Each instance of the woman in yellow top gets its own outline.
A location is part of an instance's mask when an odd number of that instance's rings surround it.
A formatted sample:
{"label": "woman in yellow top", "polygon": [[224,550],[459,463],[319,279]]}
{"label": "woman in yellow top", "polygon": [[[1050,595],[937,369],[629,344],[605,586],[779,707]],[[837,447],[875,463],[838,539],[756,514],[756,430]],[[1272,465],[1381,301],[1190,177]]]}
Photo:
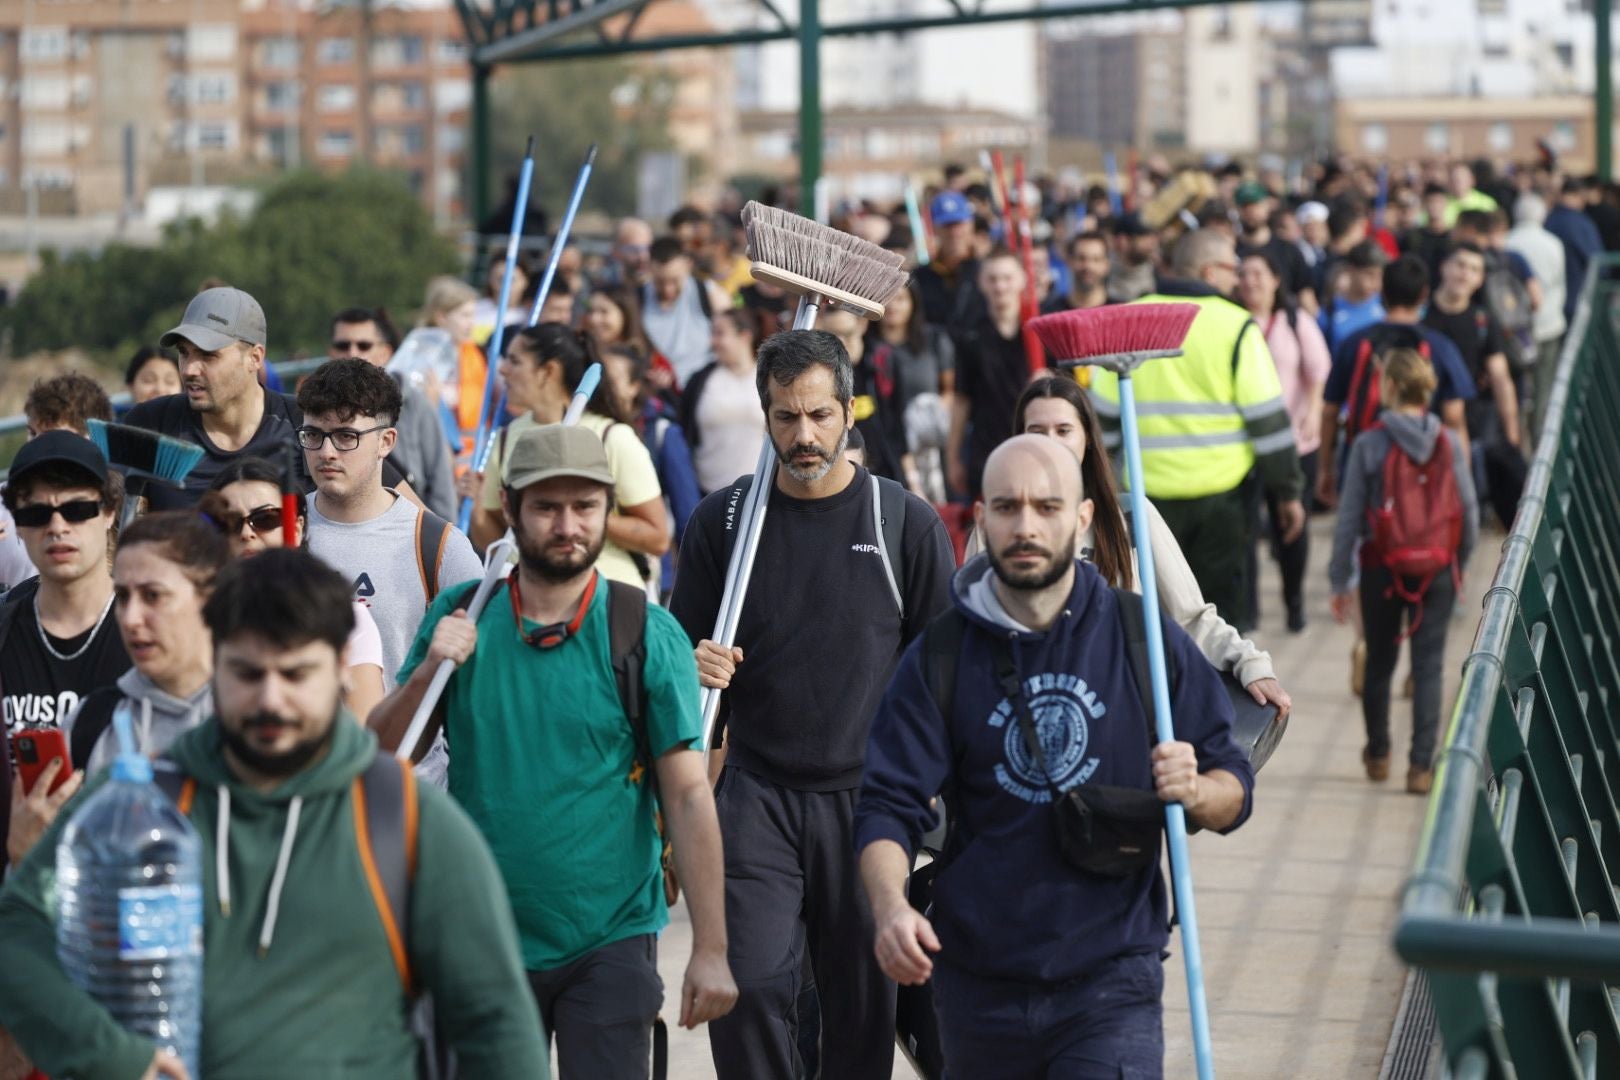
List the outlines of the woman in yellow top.
{"label": "woman in yellow top", "polygon": [[[592,338],[561,324],[543,323],[520,331],[507,345],[497,368],[506,385],[509,409],[522,413],[500,432],[481,482],[481,496],[472,522],[471,537],[476,547],[483,548],[505,533],[500,501],[500,481],[511,446],[526,428],[561,421],[585,370],[599,358]],[[615,478],[614,509],[607,522],[607,541],[596,565],[606,577],[644,588],[670,542],[668,522],[655,466],[649,453],[604,379],[590,400],[578,424],[602,436],[609,465]]]}

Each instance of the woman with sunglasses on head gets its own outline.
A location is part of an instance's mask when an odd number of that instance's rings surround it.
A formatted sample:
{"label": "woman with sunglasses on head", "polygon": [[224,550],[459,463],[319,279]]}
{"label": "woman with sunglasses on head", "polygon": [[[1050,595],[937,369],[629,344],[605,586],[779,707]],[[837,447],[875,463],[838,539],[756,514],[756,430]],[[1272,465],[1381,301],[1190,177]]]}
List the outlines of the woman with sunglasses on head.
{"label": "woman with sunglasses on head", "polygon": [[[225,537],[231,558],[248,558],[270,548],[305,546],[306,500],[297,499],[297,518],[292,537],[287,536],[283,527],[280,490],[281,470],[261,458],[243,458],[230,463],[214,480],[198,508]],[[348,642],[344,702],[361,722],[384,696],[382,637],[368,607],[358,599],[354,601],[355,629]]]}
{"label": "woman with sunglasses on head", "polygon": [[[475,547],[485,548],[505,532],[501,506],[501,486],[507,455],[519,436],[528,428],[561,422],[587,367],[601,360],[592,337],[559,324],[542,324],[525,329],[508,341],[498,369],[507,387],[509,407],[520,414],[499,433],[482,478],[480,501],[473,518],[471,535]],[[607,578],[643,587],[656,581],[654,566],[671,544],[668,519],[655,466],[634,425],[634,418],[624,410],[609,378],[602,378],[578,423],[602,438],[615,483],[612,511],[607,522],[607,541],[596,565]]]}
{"label": "woman with sunglasses on head", "polygon": [[[1093,563],[1111,585],[1140,590],[1134,568],[1134,545],[1107,452],[1089,452],[1101,443],[1101,429],[1085,390],[1069,377],[1038,378],[1021,394],[1015,409],[1014,432],[1051,436],[1072,450],[1081,460],[1084,491],[1094,505],[1093,526],[1079,538],[1076,555]],[[1224,620],[1203,597],[1192,571],[1167,525],[1148,502],[1148,523],[1160,602],[1165,614],[1185,629],[1214,668],[1231,672],[1257,702],[1275,704],[1286,718],[1292,701],[1276,679],[1271,658]],[[969,557],[983,549],[977,529],[969,541]]]}

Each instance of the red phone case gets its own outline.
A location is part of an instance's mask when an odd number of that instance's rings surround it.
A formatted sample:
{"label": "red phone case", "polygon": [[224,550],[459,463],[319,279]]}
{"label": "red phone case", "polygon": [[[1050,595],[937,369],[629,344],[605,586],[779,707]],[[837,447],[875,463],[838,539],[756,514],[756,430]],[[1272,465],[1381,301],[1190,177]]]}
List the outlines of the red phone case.
{"label": "red phone case", "polygon": [[12,737],[12,748],[25,794],[30,794],[45,767],[55,758],[61,758],[63,765],[56,775],[50,789],[52,794],[69,780],[72,774],[68,742],[63,732],[58,729],[34,729],[16,733]]}

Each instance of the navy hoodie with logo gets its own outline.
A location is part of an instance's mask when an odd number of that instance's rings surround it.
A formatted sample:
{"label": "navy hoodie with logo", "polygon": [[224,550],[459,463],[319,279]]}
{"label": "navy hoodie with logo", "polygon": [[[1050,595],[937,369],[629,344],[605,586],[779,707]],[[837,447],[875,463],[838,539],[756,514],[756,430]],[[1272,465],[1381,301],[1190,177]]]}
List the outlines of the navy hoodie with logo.
{"label": "navy hoodie with logo", "polygon": [[[1063,790],[1084,783],[1152,789],[1146,716],[1128,656],[1117,596],[1092,565],[1079,561],[1069,602],[1049,630],[1037,633],[1015,623],[995,597],[989,560],[982,556],[966,564],[952,580],[953,603],[969,623],[958,662],[953,715],[942,719],[922,668],[921,638],[906,650],[872,725],[855,829],[857,851],[882,838],[895,841],[912,854],[935,819],[929,799],[943,791],[954,815],[946,865],[935,882],[931,920],[942,946],[938,960],[980,977],[1050,984],[1076,979],[1114,956],[1161,951],[1168,942],[1168,892],[1157,864],[1127,878],[1106,878],[1069,867],[1059,851],[1050,789],[1039,765],[1027,754],[1013,707],[999,689],[990,635],[1007,637],[1050,765]],[[1165,621],[1165,646],[1181,672],[1170,692],[1176,737],[1194,746],[1202,773],[1219,767],[1238,777],[1245,790],[1244,806],[1232,829],[1246,821],[1252,807],[1253,771],[1231,732],[1232,708],[1217,674],[1180,627]]]}

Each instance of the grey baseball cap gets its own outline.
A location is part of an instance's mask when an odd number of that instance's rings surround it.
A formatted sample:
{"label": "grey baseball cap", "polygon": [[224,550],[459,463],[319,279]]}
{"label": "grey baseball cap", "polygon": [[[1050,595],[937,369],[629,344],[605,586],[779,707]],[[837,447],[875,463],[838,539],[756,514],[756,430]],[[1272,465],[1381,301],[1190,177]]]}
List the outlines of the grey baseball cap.
{"label": "grey baseball cap", "polygon": [[189,302],[180,325],[161,335],[160,345],[172,348],[181,338],[207,352],[215,352],[236,341],[260,345],[267,345],[267,324],[262,308],[256,300],[244,291],[228,287],[217,287],[200,292]]}

